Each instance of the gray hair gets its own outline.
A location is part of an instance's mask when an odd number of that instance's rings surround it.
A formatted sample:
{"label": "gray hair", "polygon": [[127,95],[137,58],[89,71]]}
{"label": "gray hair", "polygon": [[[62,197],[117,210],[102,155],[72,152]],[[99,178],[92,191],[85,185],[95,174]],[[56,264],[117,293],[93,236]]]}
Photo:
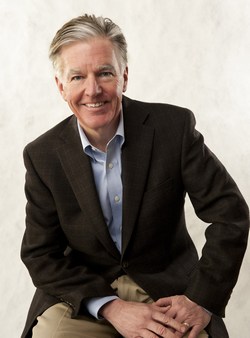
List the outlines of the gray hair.
{"label": "gray hair", "polygon": [[74,42],[81,41],[86,41],[92,38],[97,37],[101,37],[106,38],[111,41],[114,46],[118,52],[121,60],[121,64],[125,66],[127,65],[127,43],[125,38],[119,26],[114,23],[110,19],[101,17],[97,17],[93,15],[89,15],[85,14],[85,15],[77,17],[64,24],[57,32],[51,43],[49,51],[49,57],[56,72],[59,73],[62,71],[60,63],[60,54],[63,46],[67,45]]}

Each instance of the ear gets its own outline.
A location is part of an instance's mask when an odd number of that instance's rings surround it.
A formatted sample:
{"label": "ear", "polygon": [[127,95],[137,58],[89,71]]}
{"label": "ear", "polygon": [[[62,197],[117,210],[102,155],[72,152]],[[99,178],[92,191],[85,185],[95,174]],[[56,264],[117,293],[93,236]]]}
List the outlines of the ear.
{"label": "ear", "polygon": [[60,93],[64,100],[67,101],[66,96],[66,91],[65,93],[63,82],[56,76],[55,75],[55,80]]}
{"label": "ear", "polygon": [[123,92],[125,92],[127,88],[128,80],[128,68],[126,65],[126,68],[124,70],[123,77],[124,81],[123,88]]}

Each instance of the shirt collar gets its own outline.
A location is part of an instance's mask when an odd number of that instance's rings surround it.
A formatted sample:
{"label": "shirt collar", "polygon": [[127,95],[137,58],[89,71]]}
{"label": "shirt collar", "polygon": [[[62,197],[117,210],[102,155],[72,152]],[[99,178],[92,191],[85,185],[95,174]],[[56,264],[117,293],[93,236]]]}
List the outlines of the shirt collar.
{"label": "shirt collar", "polygon": [[[119,140],[120,146],[121,148],[123,144],[125,139],[124,128],[124,122],[123,113],[121,109],[120,115],[120,119],[118,127],[116,132],[112,139],[107,143],[109,144],[113,139],[117,138]],[[77,124],[80,137],[82,145],[84,152],[88,155],[90,155],[89,150],[94,148],[89,141],[84,131],[80,125],[78,118],[77,120]]]}

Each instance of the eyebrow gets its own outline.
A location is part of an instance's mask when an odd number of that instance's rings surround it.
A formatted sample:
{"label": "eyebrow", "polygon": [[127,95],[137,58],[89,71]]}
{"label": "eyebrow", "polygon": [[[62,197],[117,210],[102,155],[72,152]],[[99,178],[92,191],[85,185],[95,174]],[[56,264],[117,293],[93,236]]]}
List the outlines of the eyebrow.
{"label": "eyebrow", "polygon": [[106,70],[110,70],[115,71],[115,69],[112,65],[106,64],[108,65],[101,65],[97,67],[97,70],[101,71]]}
{"label": "eyebrow", "polygon": [[81,72],[80,69],[70,69],[68,73],[67,74],[67,79],[70,79],[71,76],[77,74],[79,74]]}

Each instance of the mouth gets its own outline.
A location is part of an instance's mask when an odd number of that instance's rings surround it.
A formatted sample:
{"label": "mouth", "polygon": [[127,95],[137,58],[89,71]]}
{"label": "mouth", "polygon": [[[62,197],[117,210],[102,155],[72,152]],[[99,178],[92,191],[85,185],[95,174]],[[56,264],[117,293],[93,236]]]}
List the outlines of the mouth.
{"label": "mouth", "polygon": [[89,108],[98,108],[104,105],[106,103],[104,102],[97,102],[95,103],[88,103],[82,104],[85,106]]}

